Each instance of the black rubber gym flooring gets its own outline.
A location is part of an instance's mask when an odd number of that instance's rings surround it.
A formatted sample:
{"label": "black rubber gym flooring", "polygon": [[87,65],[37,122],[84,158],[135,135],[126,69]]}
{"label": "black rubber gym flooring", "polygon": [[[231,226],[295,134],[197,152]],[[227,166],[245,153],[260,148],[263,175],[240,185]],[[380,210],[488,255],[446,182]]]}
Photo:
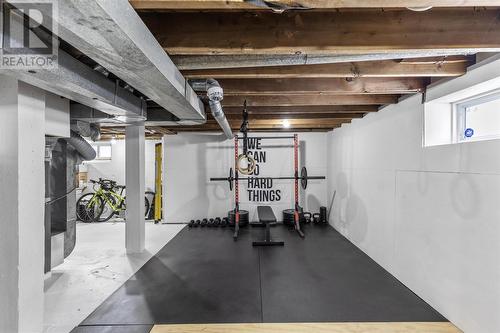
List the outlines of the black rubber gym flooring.
{"label": "black rubber gym flooring", "polygon": [[[263,237],[264,228],[242,228],[239,240],[234,242],[230,228],[185,228],[149,261],[130,279],[93,312],[74,332],[79,333],[103,332],[96,329],[103,326],[133,325],[115,332],[147,333],[153,324],[184,323],[242,323],[265,322],[413,322],[446,321],[442,316],[332,228],[309,225],[305,228],[306,238],[302,239],[292,230],[280,225],[272,228],[273,239],[286,241],[284,247],[252,247],[251,241]],[[115,333],[111,330],[104,332]]]}

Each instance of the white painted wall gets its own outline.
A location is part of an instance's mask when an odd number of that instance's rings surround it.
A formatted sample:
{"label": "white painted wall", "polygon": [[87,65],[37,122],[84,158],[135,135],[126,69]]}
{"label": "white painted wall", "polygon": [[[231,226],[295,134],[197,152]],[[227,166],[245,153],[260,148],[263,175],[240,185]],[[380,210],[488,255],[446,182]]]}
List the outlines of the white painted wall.
{"label": "white painted wall", "polygon": [[[186,133],[173,136],[164,136],[164,190],[163,200],[165,222],[186,222],[192,219],[212,218],[218,216],[226,216],[228,211],[234,208],[234,192],[230,192],[227,182],[210,182],[209,177],[227,177],[229,168],[234,166],[234,146],[232,140],[218,141],[219,136],[204,134],[191,134]],[[267,157],[266,163],[260,163],[260,176],[293,176],[293,140],[280,139],[262,142],[263,147],[262,151],[266,151]],[[326,133],[299,133],[300,147],[300,167],[304,165],[308,168],[309,175],[326,175]],[[282,197],[281,201],[260,203],[249,201],[245,182],[240,182],[240,209],[250,210],[250,221],[257,221],[256,207],[260,204],[270,205],[278,219],[281,219],[281,210],[293,208],[293,181],[287,180],[274,182],[273,189],[281,189]],[[326,181],[309,181],[309,187],[305,192],[301,191],[301,205],[307,210],[318,212],[320,206],[326,205]],[[260,136],[291,135],[281,133],[253,133],[248,136]]]}
{"label": "white painted wall", "polygon": [[[109,161],[96,161],[84,162],[87,169],[89,179],[94,179],[103,178],[115,180],[121,185],[125,185],[125,140],[116,140],[112,148],[112,159]],[[161,142],[157,140],[145,140],[145,187],[146,191],[154,191],[155,169],[155,144]]]}
{"label": "white painted wall", "polygon": [[500,333],[500,140],[428,147],[423,147],[424,108],[421,95],[417,95],[330,132],[328,140],[328,198],[337,193],[329,220],[337,230],[465,332],[478,333]]}

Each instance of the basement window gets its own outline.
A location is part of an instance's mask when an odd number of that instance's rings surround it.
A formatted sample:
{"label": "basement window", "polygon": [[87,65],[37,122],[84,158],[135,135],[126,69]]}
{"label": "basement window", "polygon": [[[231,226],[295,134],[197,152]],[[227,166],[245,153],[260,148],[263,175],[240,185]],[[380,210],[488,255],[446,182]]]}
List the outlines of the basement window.
{"label": "basement window", "polygon": [[93,149],[95,150],[97,155],[95,160],[106,161],[110,161],[112,157],[112,144],[110,143],[104,143],[102,144],[92,144]]}
{"label": "basement window", "polygon": [[470,100],[456,104],[457,134],[457,141],[461,142],[478,141],[485,140],[500,139],[500,93],[496,93],[474,98]]}

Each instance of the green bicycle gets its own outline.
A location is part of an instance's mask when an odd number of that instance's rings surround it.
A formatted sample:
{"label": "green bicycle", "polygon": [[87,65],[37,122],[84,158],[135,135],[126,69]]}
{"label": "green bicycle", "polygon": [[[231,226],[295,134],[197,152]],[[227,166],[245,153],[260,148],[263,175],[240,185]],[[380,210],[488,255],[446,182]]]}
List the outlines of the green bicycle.
{"label": "green bicycle", "polygon": [[[84,222],[104,222],[110,220],[114,215],[118,215],[126,210],[126,196],[122,196],[126,186],[117,185],[115,181],[99,178],[99,181],[91,180],[90,181],[93,185],[94,192],[85,194],[79,198],[76,204],[77,210],[77,215],[78,219]],[[145,196],[145,217],[149,215],[150,204],[148,198]],[[119,193],[115,191],[119,189]]]}

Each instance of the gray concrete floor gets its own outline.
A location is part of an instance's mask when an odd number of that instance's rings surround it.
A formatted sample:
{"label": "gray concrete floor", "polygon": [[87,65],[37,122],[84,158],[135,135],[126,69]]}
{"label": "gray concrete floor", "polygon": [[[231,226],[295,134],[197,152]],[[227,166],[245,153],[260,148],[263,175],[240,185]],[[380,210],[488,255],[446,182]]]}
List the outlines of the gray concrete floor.
{"label": "gray concrete floor", "polygon": [[45,281],[45,298],[44,333],[65,333],[69,332],[82,321],[99,305],[128,279],[181,230],[184,225],[174,225],[146,223],[146,249],[143,254],[127,255],[124,248],[125,240],[125,222],[110,222],[106,223],[77,224],[77,242],[74,250],[64,263],[54,268]]}

